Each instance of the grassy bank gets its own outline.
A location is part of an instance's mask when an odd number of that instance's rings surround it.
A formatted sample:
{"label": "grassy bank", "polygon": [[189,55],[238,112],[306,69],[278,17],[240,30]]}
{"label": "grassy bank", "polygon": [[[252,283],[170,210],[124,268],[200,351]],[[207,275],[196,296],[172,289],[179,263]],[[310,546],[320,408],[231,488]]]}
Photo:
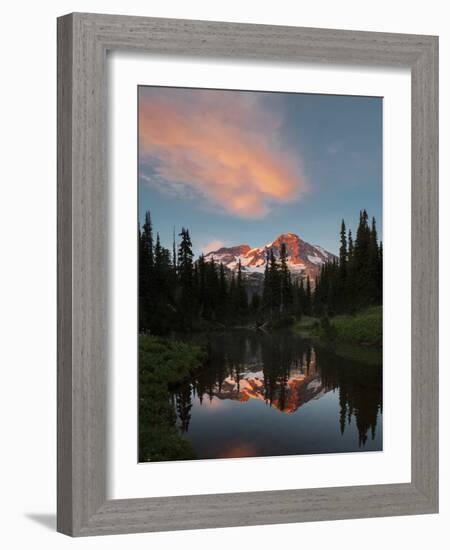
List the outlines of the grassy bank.
{"label": "grassy bank", "polygon": [[345,342],[368,346],[382,346],[382,306],[376,306],[354,315],[341,315],[330,319],[329,323],[322,321],[317,327],[313,329],[313,335],[322,340],[333,339],[339,342]]}
{"label": "grassy bank", "polygon": [[365,346],[381,347],[382,343],[382,306],[376,306],[353,315],[341,315],[328,319],[319,319],[311,317],[304,317],[300,322],[296,322],[292,327],[295,332],[304,336],[313,338],[325,342],[330,342],[354,344]]}
{"label": "grassy bank", "polygon": [[312,333],[316,330],[319,324],[319,319],[315,317],[306,316],[302,316],[301,320],[297,321],[292,325],[291,329],[296,333],[306,337],[311,337]]}
{"label": "grassy bank", "polygon": [[180,383],[188,377],[190,373],[199,368],[205,360],[206,356],[202,348],[188,343],[152,336],[139,336],[139,461],[151,461],[190,459],[196,458],[191,443],[180,436],[175,424],[176,418],[173,406],[170,399],[170,388]]}

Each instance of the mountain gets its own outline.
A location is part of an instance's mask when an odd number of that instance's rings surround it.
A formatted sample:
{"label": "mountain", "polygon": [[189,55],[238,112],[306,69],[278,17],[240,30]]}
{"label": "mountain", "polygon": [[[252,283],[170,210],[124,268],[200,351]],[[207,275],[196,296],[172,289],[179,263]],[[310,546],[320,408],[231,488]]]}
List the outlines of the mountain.
{"label": "mountain", "polygon": [[259,279],[264,273],[267,255],[272,248],[275,256],[279,258],[282,242],[286,245],[288,267],[294,279],[303,278],[309,276],[313,281],[320,271],[321,265],[338,258],[318,245],[312,245],[303,240],[297,235],[293,233],[286,233],[279,236],[273,241],[261,247],[253,248],[246,244],[220,248],[205,255],[205,260],[221,263],[231,271],[236,271],[240,259],[242,272],[250,278]]}

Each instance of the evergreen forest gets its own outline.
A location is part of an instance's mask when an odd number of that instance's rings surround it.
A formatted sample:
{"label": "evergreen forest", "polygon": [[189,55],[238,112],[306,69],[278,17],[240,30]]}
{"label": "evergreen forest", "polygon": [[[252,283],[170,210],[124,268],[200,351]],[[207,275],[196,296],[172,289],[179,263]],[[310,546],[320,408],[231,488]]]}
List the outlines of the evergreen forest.
{"label": "evergreen forest", "polygon": [[141,334],[165,335],[174,332],[191,332],[233,327],[258,327],[275,328],[287,326],[306,317],[314,317],[326,320],[337,315],[347,314],[351,315],[382,303],[382,270],[383,256],[382,243],[378,237],[375,217],[370,220],[366,210],[361,210],[357,229],[352,233],[343,220],[336,236],[339,241],[339,256],[336,260],[323,264],[317,277],[313,281],[309,277],[293,278],[288,266],[288,258],[285,243],[281,244],[279,254],[275,255],[273,249],[267,249],[264,275],[260,291],[250,290],[247,285],[245,269],[239,263],[235,271],[231,271],[221,263],[206,261],[203,254],[195,260],[192,237],[188,228],[182,228],[177,236],[174,230],[172,250],[161,245],[159,233],[153,229],[150,211],[146,212],[144,222],[138,226],[139,253],[139,330]]}

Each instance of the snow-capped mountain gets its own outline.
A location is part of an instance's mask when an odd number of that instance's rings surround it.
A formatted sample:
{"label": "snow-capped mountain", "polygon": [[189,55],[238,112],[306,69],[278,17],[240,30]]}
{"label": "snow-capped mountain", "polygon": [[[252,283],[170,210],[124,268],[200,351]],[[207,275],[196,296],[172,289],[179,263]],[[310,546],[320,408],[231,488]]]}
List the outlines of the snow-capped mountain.
{"label": "snow-capped mountain", "polygon": [[287,233],[279,236],[272,242],[260,247],[252,248],[246,244],[229,247],[223,247],[215,251],[211,251],[205,256],[205,260],[220,263],[232,271],[237,270],[240,259],[242,272],[248,274],[263,274],[264,272],[267,255],[272,249],[275,256],[279,258],[282,243],[286,244],[287,258],[287,264],[294,278],[301,278],[309,276],[313,281],[323,264],[336,258],[336,256],[317,245],[312,245],[302,240],[297,234]]}

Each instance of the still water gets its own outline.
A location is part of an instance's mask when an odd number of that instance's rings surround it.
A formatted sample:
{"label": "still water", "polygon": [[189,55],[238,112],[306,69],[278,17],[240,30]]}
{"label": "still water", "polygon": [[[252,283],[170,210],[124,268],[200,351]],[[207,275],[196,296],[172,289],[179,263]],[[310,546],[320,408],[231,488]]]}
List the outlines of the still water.
{"label": "still water", "polygon": [[196,336],[191,339],[208,347],[210,358],[205,368],[183,384],[173,389],[172,398],[177,417],[177,425],[183,437],[190,440],[199,459],[215,458],[288,455],[382,450],[382,375],[381,354],[373,351],[348,348],[338,353],[328,349],[315,346],[312,342],[290,332],[273,334],[234,331],[228,333]]}

